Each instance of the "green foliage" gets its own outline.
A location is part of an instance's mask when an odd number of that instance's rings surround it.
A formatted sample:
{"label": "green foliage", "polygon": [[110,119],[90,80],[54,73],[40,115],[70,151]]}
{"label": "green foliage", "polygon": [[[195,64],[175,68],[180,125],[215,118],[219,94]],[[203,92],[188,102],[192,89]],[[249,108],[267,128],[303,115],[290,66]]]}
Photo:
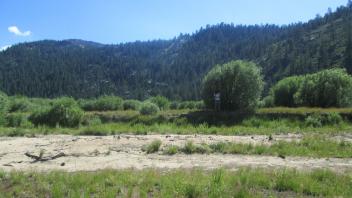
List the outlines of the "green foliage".
{"label": "green foliage", "polygon": [[268,25],[243,25],[219,24],[205,27],[192,34],[181,35],[172,40],[159,40],[144,42],[136,42],[114,45],[106,45],[78,40],[50,41],[41,41],[16,45],[0,55],[0,68],[3,78],[0,88],[10,95],[19,94],[34,97],[56,97],[65,95],[80,98],[96,97],[105,94],[114,94],[128,98],[136,98],[143,100],[152,95],[163,95],[171,99],[192,100],[201,99],[200,95],[201,80],[206,72],[210,70],[215,64],[221,64],[233,60],[255,60],[262,68],[268,88],[283,77],[315,72],[337,66],[345,66],[351,73],[352,57],[351,24],[352,10],[350,6],[338,7],[337,12],[332,12],[308,22],[284,26]]}
{"label": "green foliage", "polygon": [[2,92],[0,92],[0,126],[4,125],[5,123],[5,118],[6,114],[8,111],[9,100],[7,96],[7,95]]}
{"label": "green foliage", "polygon": [[316,113],[308,116],[305,120],[305,122],[306,126],[315,127],[321,127],[324,125],[337,125],[341,123],[342,123],[343,119],[342,119],[341,115],[335,112],[331,112],[333,113],[322,114],[318,114]]}
{"label": "green foliage", "polygon": [[123,106],[123,101],[120,97],[112,96],[103,96],[98,98],[95,105],[96,105],[96,110],[100,111],[113,110],[121,110]]}
{"label": "green foliage", "polygon": [[315,127],[322,127],[323,123],[322,125],[322,116],[319,114],[315,114],[308,116],[305,120],[305,122],[306,126]]}
{"label": "green foliage", "polygon": [[33,124],[37,126],[42,125],[47,125],[51,127],[59,126],[66,127],[77,127],[81,123],[83,116],[83,112],[80,108],[76,102],[76,101],[71,98],[61,98],[54,101],[54,102],[53,106],[48,109],[43,109],[35,112],[30,115],[29,119]]}
{"label": "green foliage", "polygon": [[42,172],[21,172],[17,171],[7,172],[0,172],[0,180],[5,182],[0,182],[0,189],[7,189],[2,192],[2,197],[20,197],[24,194],[28,197],[80,197],[85,194],[91,197],[134,197],[130,195],[141,197],[176,197],[276,197],[352,197],[352,177],[350,172],[338,173],[327,170],[300,171],[291,169],[263,169],[241,168],[235,171],[227,170],[174,170],[162,171],[153,169],[143,170],[106,170],[86,172],[66,172],[62,171]]}
{"label": "green foliage", "polygon": [[298,104],[302,106],[319,107],[347,107],[352,105],[352,77],[346,73],[345,69],[330,69],[328,70],[324,70],[315,74],[307,75],[303,78],[302,83],[299,89],[295,95],[295,98]]}
{"label": "green foliage", "polygon": [[123,109],[126,110],[136,110],[138,111],[141,107],[142,103],[140,101],[136,100],[125,100],[123,103]]}
{"label": "green foliage", "polygon": [[316,73],[303,76],[296,76],[285,78],[272,87],[270,95],[274,100],[274,105],[279,106],[293,107],[296,106],[319,107],[327,108],[330,107],[348,107],[352,105],[352,77],[346,73],[346,70],[342,69],[331,69],[325,70]]}
{"label": "green foliage", "polygon": [[331,140],[325,136],[317,135],[312,136],[305,136],[299,141],[277,141],[270,145],[266,144],[237,143],[227,142],[221,142],[210,144],[200,144],[200,145],[189,142],[186,143],[183,148],[179,149],[178,148],[178,152],[182,152],[186,154],[196,154],[194,153],[203,154],[211,153],[234,154],[257,155],[286,156],[291,156],[314,157],[321,158],[325,157],[346,158],[350,158],[352,155],[352,143],[348,142],[339,141]]}
{"label": "green foliage", "polygon": [[275,106],[279,106],[294,107],[296,106],[295,98],[294,97],[300,87],[303,80],[303,76],[291,76],[293,77],[284,78],[284,79],[280,81],[272,87],[270,92],[271,96],[268,96],[273,98],[273,103]]}
{"label": "green foliage", "polygon": [[102,123],[102,122],[99,116],[95,115],[91,116],[85,116],[82,122],[83,125],[88,126],[94,126],[101,125]]}
{"label": "green foliage", "polygon": [[82,109],[86,111],[110,111],[119,110],[123,109],[123,102],[122,98],[115,96],[102,96],[97,99],[92,99],[80,100],[79,103]]}
{"label": "green foliage", "polygon": [[211,152],[210,148],[206,145],[204,144],[200,145],[196,145],[191,141],[187,141],[183,148],[180,149],[180,151],[184,152],[186,154],[191,154],[198,153],[202,154],[209,153]]}
{"label": "green foliage", "polygon": [[175,102],[171,102],[170,104],[170,108],[171,110],[175,110],[179,109],[179,102],[173,101]]}
{"label": "green foliage", "polygon": [[184,102],[180,102],[178,106],[178,109],[182,109],[180,110],[185,109],[192,109],[196,106],[190,101],[182,101]]}
{"label": "green foliage", "polygon": [[159,111],[159,107],[153,103],[148,102],[144,102],[141,107],[141,108],[139,112],[143,115],[154,115],[158,113]]}
{"label": "green foliage", "polygon": [[94,111],[96,107],[96,99],[80,99],[77,101],[81,109],[83,109],[85,111]]}
{"label": "green foliage", "polygon": [[147,100],[147,101],[152,103],[158,106],[160,110],[165,110],[169,108],[170,104],[170,102],[166,97],[162,96],[155,96],[157,97],[152,97]]}
{"label": "green foliage", "polygon": [[29,121],[28,120],[27,115],[22,113],[11,113],[6,116],[6,126],[9,127],[27,127],[31,125]]}
{"label": "green foliage", "polygon": [[274,99],[272,95],[270,95],[265,97],[261,100],[263,101],[260,101],[259,106],[261,108],[265,108],[272,107],[276,106],[274,104]]}
{"label": "green foliage", "polygon": [[195,102],[195,107],[196,109],[201,110],[205,108],[205,105],[203,101],[199,101]]}
{"label": "green foliage", "polygon": [[168,147],[163,151],[163,154],[168,155],[174,155],[178,153],[179,149],[179,147],[174,145],[172,145]]}
{"label": "green foliage", "polygon": [[339,113],[333,112],[334,113],[330,113],[326,114],[325,120],[325,124],[328,125],[337,125],[343,122],[343,119]]}
{"label": "green foliage", "polygon": [[158,152],[162,143],[161,140],[154,140],[154,141],[142,148],[142,150],[148,154],[154,153]]}
{"label": "green foliage", "polygon": [[233,61],[228,63],[221,66],[219,65],[215,66],[205,77],[203,81],[203,85],[202,94],[204,102],[207,108],[214,109],[214,94],[218,92],[221,94],[221,110],[245,112],[243,113],[252,112],[256,108],[263,89],[264,84],[260,73],[260,69],[252,62],[238,61]]}
{"label": "green foliage", "polygon": [[9,104],[9,112],[27,112],[33,109],[33,105],[28,98],[24,97],[11,97],[11,100]]}

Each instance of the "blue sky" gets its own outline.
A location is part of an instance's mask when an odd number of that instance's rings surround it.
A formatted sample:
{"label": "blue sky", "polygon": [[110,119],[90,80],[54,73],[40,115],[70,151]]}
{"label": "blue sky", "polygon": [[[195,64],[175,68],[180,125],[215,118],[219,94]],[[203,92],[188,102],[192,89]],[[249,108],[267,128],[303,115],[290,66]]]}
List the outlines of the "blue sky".
{"label": "blue sky", "polygon": [[305,22],[319,14],[324,14],[330,6],[334,11],[338,6],[347,4],[347,0],[0,0],[0,47],[28,41],[33,41],[45,39],[53,39],[58,40],[74,38],[87,40],[110,44],[139,40],[168,39],[183,33],[191,33],[208,24],[216,24],[221,22],[239,24],[287,24],[301,21]]}

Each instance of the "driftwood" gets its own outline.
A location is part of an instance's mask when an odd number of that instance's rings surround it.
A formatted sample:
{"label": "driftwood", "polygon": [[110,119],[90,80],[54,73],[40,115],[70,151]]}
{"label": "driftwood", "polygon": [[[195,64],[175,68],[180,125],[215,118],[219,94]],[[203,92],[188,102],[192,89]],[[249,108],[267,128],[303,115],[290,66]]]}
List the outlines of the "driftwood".
{"label": "driftwood", "polygon": [[58,155],[44,157],[42,152],[41,154],[40,152],[40,155],[38,156],[31,154],[28,152],[25,153],[26,156],[31,158],[35,160],[31,163],[34,163],[39,161],[41,162],[53,160],[58,158],[66,156],[66,154],[65,153],[61,153],[57,154]]}

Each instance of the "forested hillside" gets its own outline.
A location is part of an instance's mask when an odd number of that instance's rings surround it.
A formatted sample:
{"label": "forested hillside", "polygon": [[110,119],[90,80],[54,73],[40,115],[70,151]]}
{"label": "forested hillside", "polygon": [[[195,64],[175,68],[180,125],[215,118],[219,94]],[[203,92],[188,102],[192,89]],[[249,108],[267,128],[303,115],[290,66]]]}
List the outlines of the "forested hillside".
{"label": "forested hillside", "polygon": [[48,40],[16,45],[0,53],[0,89],[10,95],[20,94],[33,97],[55,97],[63,95],[77,97],[94,97],[106,94],[113,94],[128,98],[144,99],[150,96],[160,94],[172,99],[199,99],[201,81],[204,76],[213,66],[238,59],[254,61],[263,68],[266,83],[266,90],[275,82],[285,77],[297,74],[311,73],[323,69],[335,67],[345,67],[352,74],[352,2],[346,6],[338,8],[336,12],[329,12],[323,17],[318,16],[307,23],[301,23],[284,26],[267,25],[245,26],[235,26],[231,24],[220,24],[203,28],[190,35],[181,35],[170,40],[159,40],[111,45],[107,45],[79,40],[52,41]]}

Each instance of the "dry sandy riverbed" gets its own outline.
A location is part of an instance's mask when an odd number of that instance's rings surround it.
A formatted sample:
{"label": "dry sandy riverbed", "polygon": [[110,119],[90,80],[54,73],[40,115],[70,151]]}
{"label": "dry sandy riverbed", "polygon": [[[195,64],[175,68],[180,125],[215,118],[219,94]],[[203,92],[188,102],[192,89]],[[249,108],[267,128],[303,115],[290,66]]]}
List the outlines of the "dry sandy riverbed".
{"label": "dry sandy riverbed", "polygon": [[[161,153],[151,154],[147,154],[141,151],[141,148],[154,140],[159,139],[163,142],[162,147],[170,145],[177,145],[182,146],[188,141],[193,141],[195,144],[200,143],[235,142],[239,143],[268,144],[280,140],[290,141],[295,140],[300,140],[302,136],[296,135],[283,135],[273,136],[274,141],[269,141],[268,136],[224,136],[202,135],[146,135],[142,136],[130,135],[108,136],[97,137],[93,136],[82,136],[57,135],[53,136],[41,136],[33,138],[21,137],[0,137],[0,169],[7,171],[15,170],[34,171],[48,171],[53,170],[76,171],[93,171],[103,169],[127,169],[132,168],[139,169],[152,168],[165,169],[188,168],[196,168],[211,169],[223,167],[228,169],[235,170],[243,166],[273,168],[282,168],[287,167],[300,169],[327,168],[336,171],[352,170],[352,159],[318,159],[295,157],[287,157],[283,159],[271,156],[235,155],[209,154],[211,155],[189,155],[179,154],[171,156],[162,155]],[[42,153],[42,158],[48,161],[36,161],[29,155],[38,156]]]}

